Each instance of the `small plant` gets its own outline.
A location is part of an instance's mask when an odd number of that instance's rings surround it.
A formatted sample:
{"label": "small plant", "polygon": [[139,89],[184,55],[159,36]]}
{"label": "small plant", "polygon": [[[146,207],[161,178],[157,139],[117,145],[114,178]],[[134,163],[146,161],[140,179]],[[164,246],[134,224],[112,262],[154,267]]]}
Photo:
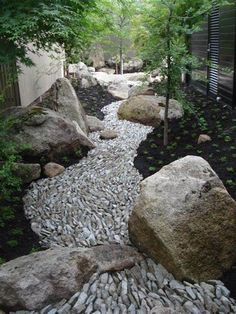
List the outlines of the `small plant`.
{"label": "small plant", "polygon": [[233,167],[228,167],[226,168],[227,172],[233,173],[234,171]]}
{"label": "small plant", "polygon": [[219,145],[215,143],[211,145],[213,146],[211,147],[218,148],[219,146]]}
{"label": "small plant", "polygon": [[230,187],[234,187],[232,186],[236,185],[234,181],[230,179],[226,181],[226,185]]}
{"label": "small plant", "polygon": [[153,143],[153,145],[152,143],[150,147],[153,148],[157,148],[157,145]]}
{"label": "small plant", "polygon": [[193,149],[193,146],[190,144],[188,144],[184,147],[188,150]]}
{"label": "small plant", "polygon": [[158,169],[154,166],[150,166],[149,169],[150,172],[154,172]]}
{"label": "small plant", "polygon": [[67,156],[63,156],[62,159],[62,160],[64,163],[68,163],[69,162],[69,158]]}
{"label": "small plant", "polygon": [[199,128],[200,126],[201,131],[207,131],[208,129],[208,125],[204,117],[200,117],[198,120]]}
{"label": "small plant", "polygon": [[0,257],[0,265],[4,264],[6,261],[4,258]]}
{"label": "small plant", "polygon": [[225,136],[224,139],[225,142],[229,142],[233,140],[232,139],[230,136]]}
{"label": "small plant", "polygon": [[29,254],[34,253],[41,251],[41,248],[33,246],[30,252],[31,253]]}
{"label": "small plant", "polygon": [[82,156],[82,151],[79,147],[75,152],[76,156],[79,158],[83,157]]}
{"label": "small plant", "polygon": [[4,227],[6,222],[14,219],[15,217],[15,213],[13,209],[10,207],[4,206],[0,208],[0,228],[3,228]]}
{"label": "small plant", "polygon": [[227,158],[228,157],[224,156],[220,158],[221,163],[222,162],[226,162],[227,160]]}
{"label": "small plant", "polygon": [[18,237],[23,235],[23,230],[20,228],[14,228],[16,229],[12,229],[10,232],[11,235],[13,236],[17,236]]}
{"label": "small plant", "polygon": [[6,242],[9,247],[14,248],[18,246],[18,241],[16,240],[10,240]]}

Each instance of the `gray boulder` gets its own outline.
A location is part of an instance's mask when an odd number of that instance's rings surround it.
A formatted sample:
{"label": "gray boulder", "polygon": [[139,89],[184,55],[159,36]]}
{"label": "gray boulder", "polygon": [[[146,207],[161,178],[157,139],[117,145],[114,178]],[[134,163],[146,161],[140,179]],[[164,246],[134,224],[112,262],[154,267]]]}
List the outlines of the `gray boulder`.
{"label": "gray boulder", "polygon": [[18,120],[19,126],[16,128],[12,129],[8,136],[12,140],[23,145],[27,144],[27,155],[31,156],[38,160],[44,156],[47,160],[54,161],[58,160],[58,155],[69,155],[82,146],[87,147],[90,149],[95,147],[91,141],[79,127],[77,123],[65,118],[58,113],[49,109],[35,106],[26,108],[20,107],[11,108],[2,113],[3,116],[12,117]]}
{"label": "gray boulder", "polygon": [[24,256],[3,264],[0,268],[0,307],[7,310],[17,310],[21,309],[34,310],[38,310],[50,303],[58,301],[62,299],[68,299],[74,294],[81,289],[84,283],[86,283],[95,272],[100,273],[111,271],[119,271],[134,266],[135,263],[142,260],[142,256],[133,248],[128,246],[112,245],[104,245],[87,249],[79,248],[66,248],[62,247],[48,250]]}
{"label": "gray boulder", "polygon": [[[178,119],[182,117],[184,113],[183,107],[182,106],[178,101],[174,99],[170,99],[169,104],[168,117],[170,120],[174,119]],[[165,109],[166,101],[166,97],[162,96],[157,96],[157,100],[159,104],[160,108],[160,115],[162,120],[164,120]]]}
{"label": "gray boulder", "polygon": [[86,117],[87,119],[89,130],[91,132],[95,132],[104,130],[104,125],[103,121],[100,120],[94,116],[87,115]]}
{"label": "gray boulder", "polygon": [[82,62],[80,62],[78,63],[77,74],[76,72],[77,77],[80,82],[80,86],[83,88],[87,88],[98,85],[97,84],[97,80],[93,77],[92,73],[94,72],[89,71],[88,67]]}
{"label": "gray boulder", "polygon": [[115,74],[115,70],[110,68],[103,68],[99,69],[99,72],[104,72],[108,74]]}
{"label": "gray boulder", "polygon": [[61,114],[64,118],[69,119],[72,121],[76,121],[85,134],[89,133],[88,132],[88,127],[84,110],[82,106],[79,101],[75,91],[69,80],[65,78],[61,78],[56,80],[56,82],[51,86],[50,93],[44,100],[40,105],[44,107],[55,111]]}
{"label": "gray boulder", "polygon": [[114,130],[109,129],[105,129],[105,130],[101,132],[100,137],[101,139],[106,140],[114,139],[118,137],[118,133]]}
{"label": "gray boulder", "polygon": [[110,85],[108,87],[107,91],[115,98],[119,100],[123,100],[128,98],[128,95],[130,88],[127,83],[126,81],[116,81],[118,82],[114,82]]}
{"label": "gray boulder", "polygon": [[129,72],[137,72],[141,70],[143,66],[143,61],[141,59],[135,58],[129,61],[124,63],[124,71]]}
{"label": "gray boulder", "polygon": [[154,96],[155,94],[155,90],[154,92],[153,88],[149,87],[148,84],[142,84],[144,85],[136,86],[131,87],[128,93],[128,96],[129,98],[140,95],[145,95]]}
{"label": "gray boulder", "polygon": [[160,171],[141,182],[141,191],[139,199],[133,210],[129,222],[129,232],[131,241],[141,250],[166,267],[176,278],[194,281],[205,281],[218,278],[236,262],[236,203],[228,193],[220,179],[204,159],[194,156],[188,156],[163,167]]}
{"label": "gray boulder", "polygon": [[157,127],[161,122],[160,113],[159,115],[160,110],[158,101],[157,101],[156,97],[152,96],[138,95],[140,96],[135,96],[130,98],[122,103],[119,108],[118,111],[118,115],[119,119],[124,119],[133,122],[137,122],[146,125]]}
{"label": "gray boulder", "polygon": [[44,173],[46,176],[52,178],[50,177],[54,177],[58,175],[59,175],[65,171],[65,169],[62,165],[52,162],[48,163],[44,166]]}

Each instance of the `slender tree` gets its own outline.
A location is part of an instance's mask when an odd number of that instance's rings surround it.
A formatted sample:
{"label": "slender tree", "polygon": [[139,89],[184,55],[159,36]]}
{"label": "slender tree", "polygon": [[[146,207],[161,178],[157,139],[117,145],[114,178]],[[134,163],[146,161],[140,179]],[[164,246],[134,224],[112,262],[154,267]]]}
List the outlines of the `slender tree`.
{"label": "slender tree", "polygon": [[140,34],[136,43],[145,59],[151,64],[151,68],[159,68],[162,76],[162,81],[159,86],[166,97],[164,124],[164,146],[168,145],[168,123],[169,103],[171,98],[178,97],[181,87],[181,74],[186,73],[197,64],[197,60],[191,56],[189,49],[189,39],[193,33],[199,30],[201,25],[207,17],[210,12],[213,5],[220,5],[227,2],[223,0],[198,0],[190,2],[187,0],[147,0],[143,2],[143,7],[139,17],[140,29]]}

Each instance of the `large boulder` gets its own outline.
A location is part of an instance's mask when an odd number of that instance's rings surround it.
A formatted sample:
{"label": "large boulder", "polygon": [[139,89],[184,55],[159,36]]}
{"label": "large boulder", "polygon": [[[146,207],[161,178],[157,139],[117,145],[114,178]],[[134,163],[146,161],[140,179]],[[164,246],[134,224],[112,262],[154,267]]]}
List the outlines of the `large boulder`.
{"label": "large boulder", "polygon": [[34,107],[30,106],[25,108],[21,107],[16,107],[8,109],[2,113],[2,117],[12,117],[17,121],[18,125],[11,130],[8,135],[10,139],[22,145],[27,145],[27,150],[26,154],[36,160],[40,160],[41,157],[45,157],[46,160],[57,161],[59,156],[63,156],[72,154],[79,148],[83,146],[90,149],[96,147],[81,129],[76,122],[65,118],[58,113],[52,110],[35,106]]}
{"label": "large boulder", "polygon": [[115,70],[110,68],[103,68],[99,69],[99,72],[104,72],[108,74],[113,74],[111,75],[115,74]]}
{"label": "large boulder", "polygon": [[207,162],[200,157],[192,156],[187,156],[164,167],[155,174],[142,181],[140,196],[134,208],[129,221],[129,232],[131,241],[141,250],[163,265],[180,280],[203,281],[220,278],[223,272],[229,269],[236,261],[236,203],[228,193],[223,184]]}
{"label": "large boulder", "polygon": [[123,68],[124,66],[124,71],[127,72],[137,72],[141,70],[143,66],[143,61],[141,59],[135,58],[131,60],[130,60],[127,62],[125,62]]}
{"label": "large boulder", "polygon": [[119,271],[134,266],[135,263],[142,260],[142,256],[133,248],[128,246],[112,245],[104,245],[88,249],[78,248],[65,248],[61,247],[40,252],[21,257],[4,264],[0,268],[0,307],[6,310],[18,310],[22,309],[33,310],[39,310],[49,303],[55,302],[65,298],[68,299],[80,289],[89,279],[94,272],[101,273],[111,271]]}
{"label": "large boulder", "polygon": [[115,82],[110,85],[109,86],[107,90],[114,98],[120,100],[124,100],[128,98],[128,96],[130,88],[127,83],[126,81],[117,81],[119,82]]}
{"label": "large boulder", "polygon": [[143,84],[139,86],[134,86],[131,88],[130,89],[128,93],[128,98],[141,95],[145,95],[154,96],[155,94],[155,92],[152,87],[148,86],[148,84]]}
{"label": "large boulder", "polygon": [[43,101],[40,105],[44,107],[55,111],[61,114],[64,118],[69,119],[72,121],[76,121],[79,125],[83,132],[87,134],[88,132],[88,127],[84,110],[82,106],[79,101],[75,91],[69,80],[65,78],[58,78],[52,86],[49,94]]}
{"label": "large boulder", "polygon": [[[151,123],[146,123],[142,122],[143,118],[143,115],[147,115],[156,116],[156,111],[158,114],[158,119],[164,121],[165,109],[165,104],[166,98],[162,96],[154,96],[154,90],[145,84],[140,86],[133,86],[128,92],[129,97],[126,102],[122,103],[118,111],[118,115],[120,119],[125,119],[130,121],[143,123],[148,125],[157,126],[155,122],[150,124]],[[171,119],[178,119],[182,117],[184,113],[182,106],[177,100],[171,99],[169,103],[168,117],[171,121]],[[142,115],[142,118],[137,119],[137,115]]]}
{"label": "large boulder", "polygon": [[156,127],[160,124],[161,120],[159,112],[160,112],[160,109],[158,105],[157,99],[153,96],[145,96],[142,95],[138,96],[132,97],[125,101],[121,104],[118,110],[118,115],[119,119],[124,119],[133,122],[137,122],[146,125],[148,125]]}
{"label": "large boulder", "polygon": [[[183,107],[182,106],[178,101],[174,99],[170,99],[169,103],[168,116],[169,119],[178,119],[182,117],[184,113]],[[162,96],[157,96],[157,100],[159,104],[160,108],[160,115],[162,119],[163,121],[164,119],[166,102],[166,97]]]}

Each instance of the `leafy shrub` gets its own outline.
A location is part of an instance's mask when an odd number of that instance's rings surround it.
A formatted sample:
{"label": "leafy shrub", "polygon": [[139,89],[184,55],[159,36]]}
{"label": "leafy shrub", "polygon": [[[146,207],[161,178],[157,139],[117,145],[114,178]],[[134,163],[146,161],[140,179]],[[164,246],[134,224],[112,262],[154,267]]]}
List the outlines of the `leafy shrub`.
{"label": "leafy shrub", "polygon": [[9,133],[12,128],[18,123],[15,119],[0,119],[0,202],[4,200],[11,200],[16,191],[20,191],[21,185],[21,179],[13,175],[13,167],[14,163],[21,161],[20,151],[24,148],[9,140]]}

